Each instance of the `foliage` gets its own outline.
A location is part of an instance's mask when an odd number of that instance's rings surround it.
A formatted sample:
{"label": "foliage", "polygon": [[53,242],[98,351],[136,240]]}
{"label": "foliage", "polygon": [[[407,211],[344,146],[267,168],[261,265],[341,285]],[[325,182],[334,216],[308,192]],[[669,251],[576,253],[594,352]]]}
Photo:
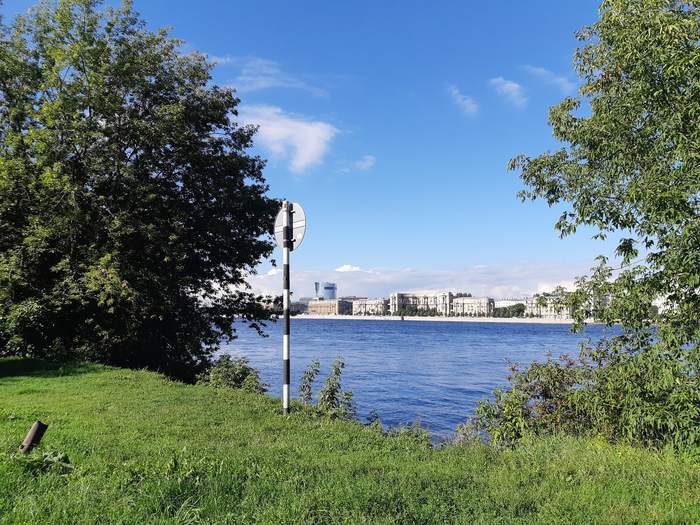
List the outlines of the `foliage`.
{"label": "foliage", "polygon": [[347,420],[354,420],[356,417],[356,408],[353,399],[353,393],[342,389],[341,379],[342,371],[345,366],[343,359],[338,357],[331,366],[331,369],[319,393],[316,408],[322,413],[333,418],[337,418]]}
{"label": "foliage", "polygon": [[570,357],[564,354],[557,361],[550,357],[543,363],[533,363],[529,368],[521,369],[512,363],[509,379],[511,386],[510,390],[496,389],[494,401],[482,401],[477,408],[475,416],[469,424],[460,429],[460,433],[467,434],[472,431],[471,426],[476,434],[484,430],[493,442],[500,445],[512,445],[528,434],[555,434],[561,432],[580,434],[590,427],[590,420],[576,401],[580,397],[587,398],[589,393],[583,394],[581,388],[586,383],[585,374],[591,371]]}
{"label": "foliage", "polygon": [[[47,370],[34,361],[0,360],[0,524],[129,523],[237,523],[384,524],[507,523],[530,524],[573,523],[697,523],[700,519],[700,465],[691,457],[578,438],[525,439],[516,449],[495,450],[476,443],[435,448],[417,446],[411,435],[388,437],[357,423],[310,417],[306,410],[295,410],[287,417],[280,416],[279,400],[235,389],[214,389],[165,380],[152,372],[108,368],[94,365],[64,365],[60,373],[54,368]],[[33,475],[11,457],[38,413],[51,426],[40,446],[66,452],[75,470],[68,477],[52,469]]]}
{"label": "foliage", "polygon": [[40,451],[35,449],[28,454],[19,454],[12,456],[15,462],[20,465],[27,472],[35,476],[46,473],[69,474],[74,471],[74,466],[70,464],[68,456],[64,453],[52,451]]}
{"label": "foliage", "polygon": [[[621,264],[614,269],[602,256],[590,276],[577,280],[577,289],[566,297],[567,305],[574,309],[577,330],[591,317],[622,326],[618,332],[583,348],[579,360],[560,363],[551,361],[514,374],[510,392],[497,392],[496,402],[481,407],[480,417],[496,440],[510,442],[529,432],[567,431],[592,433],[636,443],[682,447],[700,444],[700,153],[700,4],[696,1],[671,0],[606,0],[601,4],[599,21],[579,33],[585,44],[576,54],[575,64],[582,81],[579,98],[567,98],[549,112],[554,137],[565,144],[561,149],[532,158],[520,156],[510,161],[528,187],[521,194],[522,199],[540,199],[565,208],[556,226],[562,236],[571,235],[582,225],[595,228],[600,239],[612,233],[620,237],[616,252]],[[651,303],[661,299],[665,305],[660,311]]]}
{"label": "foliage", "polygon": [[401,425],[389,427],[385,432],[386,437],[401,437],[413,442],[417,446],[423,448],[430,448],[432,445],[430,434],[427,429],[421,426],[420,422],[416,421],[409,425]]}
{"label": "foliage", "polygon": [[150,32],[125,1],[119,9],[101,9],[98,0],[62,0],[42,3],[0,31],[0,325],[0,354],[97,361],[129,367],[148,367],[188,381],[205,368],[221,340],[233,337],[232,319],[239,318],[259,329],[258,322],[272,315],[264,306],[271,301],[247,292],[245,277],[272,250],[270,235],[277,204],[266,196],[267,187],[262,175],[263,160],[248,154],[255,129],[234,122],[238,100],[231,90],[210,85],[211,66],[201,54],[182,55],[180,44],[164,31]]}
{"label": "foliage", "polygon": [[[339,357],[332,363],[331,368],[318,394],[318,401],[313,407],[314,414],[351,421],[357,418],[356,406],[353,400],[353,392],[342,390],[342,371],[345,366],[344,361]],[[299,401],[305,405],[313,405],[313,389],[314,383],[320,373],[320,364],[319,360],[314,360],[307,367],[302,376],[298,389]]]}
{"label": "foliage", "polygon": [[307,405],[312,403],[313,385],[320,372],[320,362],[317,360],[313,360],[303,372],[298,389],[298,394],[300,402]]}
{"label": "foliage", "polygon": [[261,381],[258,370],[250,366],[248,358],[244,357],[239,357],[233,358],[228,355],[223,355],[212,365],[206,373],[200,376],[198,384],[207,384],[216,388],[239,388],[250,392],[259,393],[265,393],[269,386]]}
{"label": "foliage", "polygon": [[525,312],[525,305],[519,303],[511,306],[495,308],[493,316],[496,317],[502,318],[523,317]]}
{"label": "foliage", "polygon": [[397,310],[396,315],[400,316],[427,317],[435,317],[441,315],[436,308],[420,308],[415,305],[408,305]]}

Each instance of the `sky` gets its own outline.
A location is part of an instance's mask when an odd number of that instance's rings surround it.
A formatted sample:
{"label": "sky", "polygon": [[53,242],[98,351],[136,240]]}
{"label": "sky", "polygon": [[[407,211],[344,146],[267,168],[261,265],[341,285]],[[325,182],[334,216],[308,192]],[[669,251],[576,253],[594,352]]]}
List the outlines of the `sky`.
{"label": "sky", "polygon": [[[212,82],[236,88],[241,101],[238,119],[259,126],[254,152],[269,160],[265,172],[271,196],[301,203],[307,215],[307,231],[302,245],[292,253],[292,287],[295,297],[312,295],[314,280],[337,282],[339,295],[385,296],[394,291],[450,289],[501,298],[546,291],[561,283],[567,285],[593,265],[595,255],[612,253],[612,243],[591,240],[593,232],[587,229],[562,240],[553,226],[561,211],[540,202],[520,203],[515,194],[523,187],[516,173],[506,171],[508,160],[519,153],[534,155],[557,147],[547,123],[548,108],[564,97],[576,95],[579,82],[573,69],[573,53],[579,44],[574,32],[597,19],[598,2],[542,0],[494,2],[458,1],[302,1],[134,0],[134,6],[152,28],[170,27],[172,35],[184,41],[183,51],[200,51],[216,62]],[[249,279],[254,291],[280,294],[282,274],[266,260]],[[33,2],[6,0],[2,11],[8,18],[25,10]]]}

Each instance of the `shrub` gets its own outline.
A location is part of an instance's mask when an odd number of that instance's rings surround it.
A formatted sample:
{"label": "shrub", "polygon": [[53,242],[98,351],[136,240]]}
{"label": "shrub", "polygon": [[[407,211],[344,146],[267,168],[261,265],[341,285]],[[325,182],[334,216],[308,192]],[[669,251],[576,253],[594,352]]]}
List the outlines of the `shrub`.
{"label": "shrub", "polygon": [[458,428],[458,434],[466,436],[485,432],[496,445],[511,445],[528,433],[554,433],[565,430],[575,433],[581,430],[580,413],[576,410],[572,396],[582,385],[585,371],[580,362],[565,355],[556,360],[550,357],[543,363],[535,363],[522,371],[517,365],[511,365],[510,389],[495,389],[493,401],[481,401],[470,424]]}
{"label": "shrub", "polygon": [[233,357],[226,355],[220,357],[198,381],[201,384],[207,384],[217,388],[227,388],[242,389],[250,392],[259,393],[265,393],[269,386],[261,381],[258,370],[250,366],[247,357]]}
{"label": "shrub", "polygon": [[629,345],[625,336],[619,336],[584,349],[577,360],[567,357],[534,364],[523,370],[513,369],[510,388],[496,390],[494,400],[481,402],[471,423],[477,431],[486,432],[495,444],[512,445],[527,434],[553,434],[560,433],[601,436],[609,440],[655,447],[670,446],[684,448],[700,445],[700,378],[688,374],[682,361],[670,354],[659,351],[656,347],[635,353],[620,350],[619,345]]}
{"label": "shrub", "polygon": [[353,395],[351,391],[343,391],[341,381],[342,369],[346,366],[342,358],[337,358],[332,364],[330,373],[326,379],[322,388],[319,393],[316,409],[325,415],[335,418],[351,420],[356,418],[356,408],[353,399]]}
{"label": "shrub", "polygon": [[298,389],[299,400],[304,404],[311,404],[312,402],[313,384],[320,372],[320,364],[318,360],[314,360],[307,367],[302,376]]}

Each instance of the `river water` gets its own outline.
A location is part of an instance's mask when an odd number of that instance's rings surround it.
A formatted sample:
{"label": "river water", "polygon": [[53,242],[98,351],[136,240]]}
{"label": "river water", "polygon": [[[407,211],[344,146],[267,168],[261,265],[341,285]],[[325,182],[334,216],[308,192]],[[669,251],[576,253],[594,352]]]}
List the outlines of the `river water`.
{"label": "river water", "polygon": [[[479,400],[489,396],[495,387],[507,384],[509,360],[523,365],[543,359],[549,354],[557,356],[563,353],[577,354],[579,343],[587,338],[597,339],[605,332],[602,326],[589,326],[584,334],[571,334],[569,325],[549,324],[359,320],[320,320],[293,318],[291,322],[292,336],[291,362],[292,394],[296,398],[298,381],[307,364],[317,358],[321,363],[321,373],[316,386],[320,386],[334,358],[342,356],[346,364],[343,374],[343,388],[352,390],[360,418],[364,420],[372,410],[376,410],[385,425],[409,424],[418,421],[437,439],[451,436],[456,426],[472,414]],[[238,328],[239,337],[223,349],[224,353],[247,356],[270,386],[270,394],[281,396],[281,370],[282,322],[269,324],[266,330],[268,337],[261,337],[248,328]]]}

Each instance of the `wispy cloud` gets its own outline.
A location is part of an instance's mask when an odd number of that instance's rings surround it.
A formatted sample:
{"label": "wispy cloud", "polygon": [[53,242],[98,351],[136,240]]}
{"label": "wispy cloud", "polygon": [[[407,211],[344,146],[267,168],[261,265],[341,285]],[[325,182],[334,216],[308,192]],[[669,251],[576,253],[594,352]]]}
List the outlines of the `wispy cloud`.
{"label": "wispy cloud", "polygon": [[523,109],[526,105],[528,100],[524,93],[522,86],[516,82],[500,77],[493,78],[489,81],[490,85],[495,89],[497,93],[503,97],[514,106],[519,109]]}
{"label": "wispy cloud", "polygon": [[274,88],[295,89],[306,91],[316,96],[326,96],[328,92],[318,87],[310,84],[301,78],[284,71],[280,64],[274,61],[258,57],[251,57],[243,58],[237,57],[208,55],[209,59],[218,65],[233,66],[239,68],[239,74],[230,84],[240,93],[246,93]]}
{"label": "wispy cloud", "polygon": [[478,105],[476,101],[472,98],[461,93],[459,89],[454,85],[448,85],[448,92],[454,103],[467,115],[472,116],[476,114],[478,110]]}
{"label": "wispy cloud", "polygon": [[350,272],[358,272],[362,271],[360,267],[348,264],[345,264],[335,269],[335,272],[341,272],[339,273]]}
{"label": "wispy cloud", "polygon": [[354,163],[354,167],[358,170],[362,171],[366,171],[372,168],[376,163],[376,157],[372,155],[364,155]]}
{"label": "wispy cloud", "polygon": [[[574,277],[587,273],[587,264],[575,266],[570,264],[535,263],[516,265],[476,265],[454,270],[430,270],[411,268],[380,268],[364,269],[354,264],[344,264],[332,270],[297,270],[294,274],[293,284],[294,298],[313,295],[313,282],[323,280],[337,283],[339,295],[352,295],[372,297],[388,297],[391,293],[399,291],[436,291],[445,290],[469,292],[478,296],[488,296],[496,298],[519,297],[552,290],[558,285],[564,285],[572,289]],[[281,292],[281,276],[262,273],[250,278],[250,283],[255,291],[277,295]]]}
{"label": "wispy cloud", "polygon": [[208,60],[216,65],[226,65],[235,63],[236,59],[230,55],[220,56],[210,54],[206,55]]}
{"label": "wispy cloud", "polygon": [[295,173],[301,173],[313,166],[321,164],[331,141],[338,132],[337,128],[326,122],[284,112],[280,107],[267,105],[254,105],[250,106],[242,106],[239,112],[239,117],[244,124],[251,124],[259,126],[259,130],[255,140],[276,158],[289,159],[289,170]]}
{"label": "wispy cloud", "polygon": [[376,158],[374,155],[366,154],[358,159],[351,163],[346,161],[342,163],[340,167],[335,170],[338,173],[344,174],[348,174],[359,171],[368,171],[372,169],[376,163]]}
{"label": "wispy cloud", "polygon": [[541,79],[548,84],[555,85],[564,94],[571,94],[575,89],[575,84],[565,77],[557,75],[543,67],[537,66],[526,65],[522,68],[529,73]]}

